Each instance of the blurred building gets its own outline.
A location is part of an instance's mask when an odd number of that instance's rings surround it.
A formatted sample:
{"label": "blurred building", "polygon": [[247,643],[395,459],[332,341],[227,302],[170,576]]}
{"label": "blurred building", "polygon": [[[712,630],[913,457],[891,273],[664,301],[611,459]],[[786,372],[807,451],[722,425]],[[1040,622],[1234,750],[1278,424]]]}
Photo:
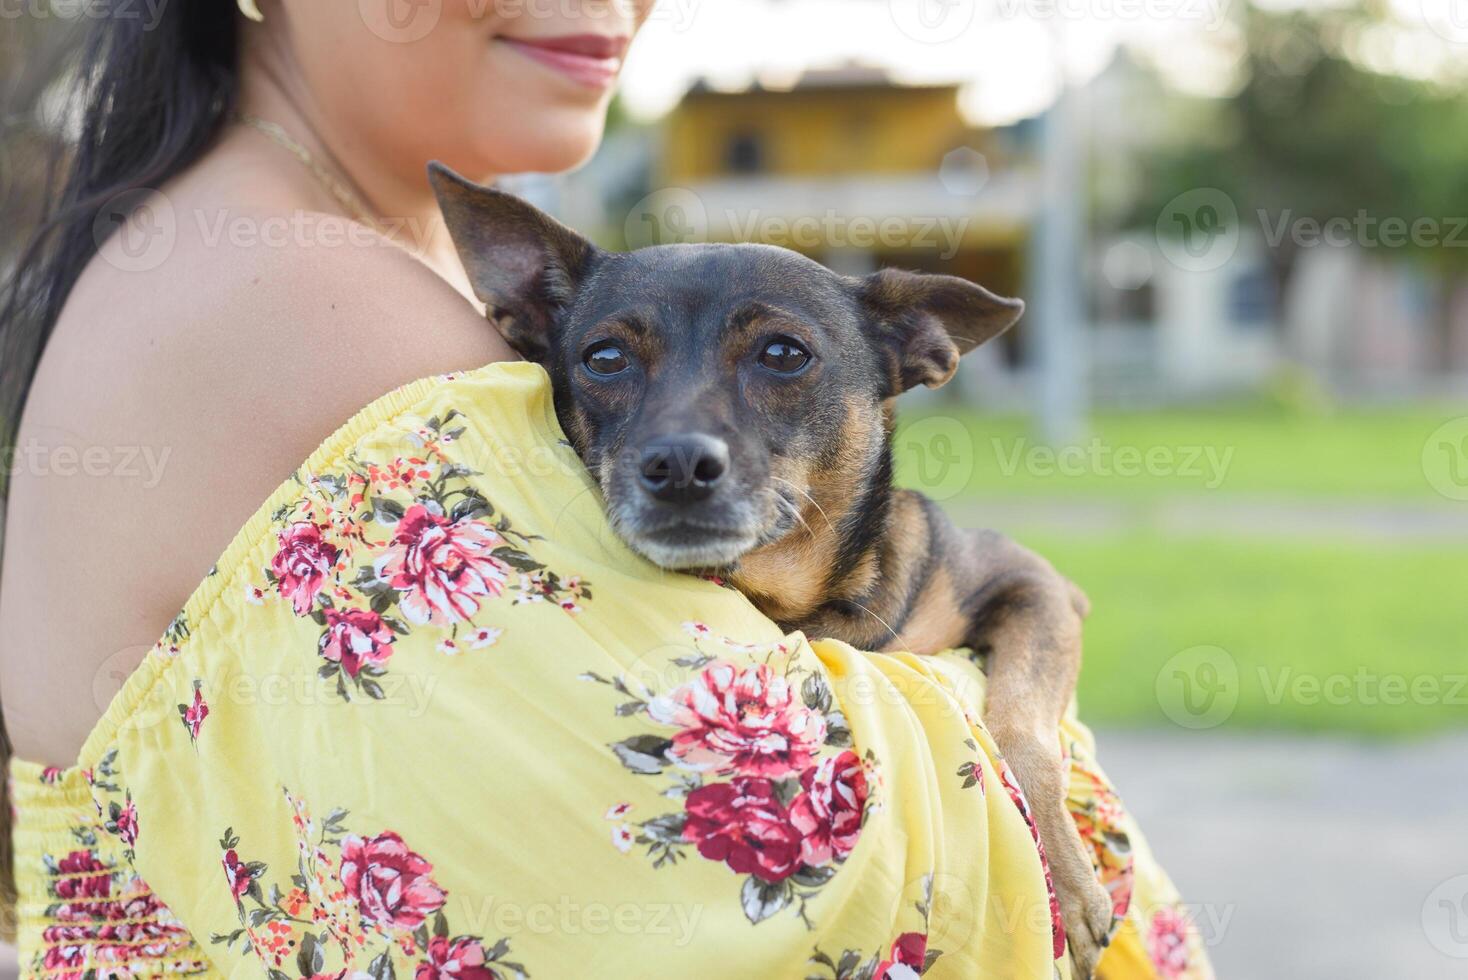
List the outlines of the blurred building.
{"label": "blurred building", "polygon": [[[697,82],[669,114],[650,125],[613,127],[596,158],[571,180],[517,178],[512,187],[611,248],[682,242],[758,242],[791,248],[846,274],[858,275],[889,266],[962,276],[1009,295],[1027,294],[1028,252],[1038,204],[1033,124],[987,130],[964,119],[958,85],[904,85],[875,68],[847,67],[808,71],[782,85],[766,79],[735,90]],[[1023,324],[1000,342],[965,359],[964,376],[978,379],[990,400],[1017,401],[1023,397]]]}
{"label": "blurred building", "polygon": [[[895,83],[878,69],[851,67],[807,72],[787,85],[756,84],[733,92],[698,83],[666,119],[663,149],[655,167],[654,186],[683,188],[700,203],[703,238],[712,241],[756,241],[795,249],[845,274],[862,274],[887,265],[962,276],[1013,296],[1023,292],[1027,238],[1034,217],[1036,181],[1028,147],[1016,131],[980,129],[963,119],[957,85],[908,86]],[[1018,343],[1009,341],[1010,360],[1017,360]]]}
{"label": "blurred building", "polygon": [[[1140,162],[1199,137],[1196,103],[1172,93],[1158,76],[1123,51],[1086,88],[1090,167],[1095,193],[1089,281],[1091,297],[1091,370],[1098,399],[1110,402],[1198,399],[1255,390],[1284,375],[1303,376],[1345,398],[1419,397],[1468,391],[1468,284],[1445,288],[1424,265],[1396,251],[1325,240],[1298,248],[1288,280],[1279,282],[1270,264],[1271,236],[1278,235],[1281,215],[1254,213],[1238,201],[1233,233],[1213,243],[1218,253],[1189,255],[1185,231],[1161,202],[1137,219],[1138,202],[1151,202]],[[1220,195],[1219,191],[1199,187],[1190,193]]]}
{"label": "blurred building", "polygon": [[[1047,280],[1032,264],[1031,246],[1039,208],[1039,130],[1045,118],[999,128],[978,127],[963,116],[959,85],[906,85],[873,68],[846,66],[731,89],[698,82],[667,116],[648,126],[615,128],[595,162],[575,180],[521,182],[518,189],[614,248],[683,241],[761,242],[793,248],[843,273],[860,274],[888,265],[963,276],[1003,293],[1034,298]],[[1432,293],[1412,265],[1342,248],[1307,249],[1281,296],[1258,219],[1243,213],[1226,262],[1189,262],[1163,227],[1142,227],[1129,215],[1148,195],[1137,161],[1189,138],[1189,105],[1125,53],[1080,92],[1086,156],[1089,239],[1086,256],[1086,321],[1077,333],[1096,399],[1108,404],[1145,404],[1214,397],[1258,389],[1283,373],[1305,372],[1345,395],[1412,393],[1450,385],[1456,370],[1468,375],[1468,291]],[[967,358],[958,389],[968,398],[991,405],[1021,406],[1032,398],[1024,321],[998,345]],[[1451,342],[1447,352],[1433,331],[1444,329]]]}
{"label": "blurred building", "polygon": [[1021,148],[1005,133],[982,130],[965,122],[958,108],[958,86],[906,86],[893,83],[879,70],[856,67],[806,73],[786,89],[759,85],[740,91],[718,91],[702,83],[691,90],[667,120],[667,137],[655,180],[661,185],[687,188],[703,202],[711,241],[758,240],[799,250],[850,273],[892,264],[962,275],[1004,290],[1018,290],[1027,228],[1032,221],[1034,185]]}

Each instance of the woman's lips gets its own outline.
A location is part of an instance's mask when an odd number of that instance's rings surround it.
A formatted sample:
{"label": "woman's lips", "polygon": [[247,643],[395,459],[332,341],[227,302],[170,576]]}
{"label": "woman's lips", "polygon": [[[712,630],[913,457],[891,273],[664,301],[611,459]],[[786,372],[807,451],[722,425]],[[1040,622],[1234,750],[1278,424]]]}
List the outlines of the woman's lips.
{"label": "woman's lips", "polygon": [[627,42],[625,37],[590,34],[546,38],[522,39],[503,37],[498,38],[523,55],[561,73],[573,81],[586,87],[600,90],[609,87],[616,78]]}

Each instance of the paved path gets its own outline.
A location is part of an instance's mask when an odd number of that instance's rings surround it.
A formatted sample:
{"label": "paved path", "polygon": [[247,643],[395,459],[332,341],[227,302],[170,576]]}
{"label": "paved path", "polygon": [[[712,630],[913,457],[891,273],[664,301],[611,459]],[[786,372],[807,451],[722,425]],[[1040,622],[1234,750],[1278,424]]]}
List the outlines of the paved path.
{"label": "paved path", "polygon": [[1362,742],[1345,739],[1168,731],[1136,733],[1108,731],[1098,735],[1101,762],[1146,831],[1155,852],[1194,909],[1222,980],[1445,980],[1468,975],[1468,735],[1411,743]]}

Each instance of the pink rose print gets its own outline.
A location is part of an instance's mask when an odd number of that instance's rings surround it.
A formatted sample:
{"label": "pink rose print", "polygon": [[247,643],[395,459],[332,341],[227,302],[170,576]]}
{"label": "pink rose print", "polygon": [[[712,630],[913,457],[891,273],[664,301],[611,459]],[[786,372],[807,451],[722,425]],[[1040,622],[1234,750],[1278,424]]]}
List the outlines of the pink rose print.
{"label": "pink rose print", "polygon": [[88,947],[80,942],[72,944],[53,946],[46,951],[43,963],[45,970],[49,972],[72,971],[71,976],[81,977],[80,969],[87,959]]}
{"label": "pink rose print", "polygon": [[340,877],[348,893],[356,899],[363,919],[376,925],[407,931],[415,930],[431,914],[444,905],[447,895],[431,877],[433,867],[427,860],[407,848],[401,837],[393,832],[388,831],[367,840],[353,835],[342,840]]}
{"label": "pink rose print", "polygon": [[1108,888],[1112,898],[1112,913],[1114,919],[1119,920],[1125,917],[1130,907],[1133,895],[1134,885],[1134,868],[1129,862],[1124,871],[1108,882],[1104,876],[1104,868],[1102,880],[1103,885]]}
{"label": "pink rose print", "polygon": [[1015,806],[1025,821],[1036,846],[1043,872],[1048,894],[1052,926],[1053,957],[1058,960],[1066,953],[1066,933],[1045,849],[1026,799],[1007,764],[999,759],[998,768],[1002,783]]}
{"label": "pink rose print", "polygon": [[71,852],[57,863],[55,894],[64,900],[105,898],[111,894],[111,876],[109,867],[92,852],[83,850]]}
{"label": "pink rose print", "polygon": [[240,927],[227,933],[214,933],[211,942],[246,955],[254,953],[269,976],[321,980],[394,976],[408,980],[497,980],[530,975],[523,965],[510,960],[511,940],[488,941],[452,930],[446,892],[434,881],[431,863],[407,847],[401,836],[388,830],[368,839],[345,831],[349,811],[336,807],[322,824],[313,820],[307,803],[284,790],[300,856],[289,868],[289,881],[273,877],[265,861],[243,859],[240,838],[228,827],[220,840],[229,887],[234,897]]}
{"label": "pink rose print", "polygon": [[791,824],[790,815],[777,798],[771,780],[759,778],[735,778],[729,782],[703,786],[688,794],[683,838],[696,845],[700,854],[707,859],[724,862],[736,873],[751,874],[767,882],[778,882],[790,876],[801,866],[801,840],[799,831]]}
{"label": "pink rose print", "polygon": [[855,846],[860,833],[863,812],[868,793],[866,776],[860,757],[848,749],[837,756],[828,758],[801,775],[802,792],[790,805],[791,823],[802,836],[802,858],[806,864],[817,866],[836,860],[844,860]]}
{"label": "pink rose print", "polygon": [[[129,848],[135,846],[139,831],[137,810],[133,801],[128,797],[125,806],[118,808],[113,820],[115,827],[115,832]],[[114,802],[113,807],[117,806]]]}
{"label": "pink rose print", "polygon": [[1189,964],[1187,944],[1188,924],[1186,917],[1171,907],[1159,908],[1151,922],[1147,937],[1148,954],[1161,975],[1168,980],[1175,980],[1187,971]]}
{"label": "pink rose print", "polygon": [[279,549],[271,562],[271,570],[276,578],[277,589],[282,597],[289,598],[297,615],[308,615],[327,576],[339,558],[340,551],[324,539],[319,528],[308,522],[297,522],[278,534]]}
{"label": "pink rose print", "polygon": [[672,740],[671,754],[691,768],[779,779],[808,769],[827,735],[824,715],[799,703],[789,682],[765,664],[753,664],[742,667],[727,661],[716,661],[705,668],[699,676],[666,696],[653,699],[647,711],[654,721],[683,728]]}
{"label": "pink rose print", "polygon": [[191,741],[197,741],[202,725],[210,710],[202,695],[200,682],[195,681],[194,688],[194,696],[192,702],[178,705],[182,722],[190,737]]}
{"label": "pink rose print", "polygon": [[394,634],[378,613],[369,610],[353,609],[326,609],[324,613],[326,629],[319,640],[319,653],[325,660],[339,664],[348,676],[356,678],[365,665],[380,665],[386,662],[393,652]]}
{"label": "pink rose print", "polygon": [[478,597],[494,597],[503,594],[510,568],[491,553],[504,542],[502,537],[484,522],[468,517],[453,521],[421,504],[413,504],[399,521],[392,545],[373,563],[377,576],[402,594],[398,604],[404,616],[416,624],[453,623],[469,619],[479,608]]}
{"label": "pink rose print", "polygon": [[474,937],[463,937],[451,939],[446,937],[433,937],[428,944],[428,959],[418,965],[414,980],[498,980],[498,974],[487,965],[485,951],[480,940]]}
{"label": "pink rose print", "polygon": [[231,849],[224,854],[222,862],[232,896],[238,901],[248,892],[254,876],[248,864],[240,859],[236,851]]}
{"label": "pink rose print", "polygon": [[926,956],[927,936],[921,933],[909,932],[901,935],[893,942],[890,952],[890,958],[879,963],[874,976],[874,980],[915,980],[922,975]]}
{"label": "pink rose print", "polygon": [[[682,810],[630,821],[628,803],[615,803],[607,811],[613,845],[624,854],[641,845],[655,868],[678,862],[694,851],[702,858],[728,866],[738,882],[738,906],[754,926],[786,911],[814,931],[809,905],[855,848],[866,811],[882,790],[876,756],[848,750],[849,736],[827,679],[798,662],[795,644],[748,643],[713,634],[705,623],[683,622],[698,654],[674,658],[671,665],[690,672],[683,683],[660,694],[646,685],[586,671],[580,678],[613,688],[619,696],[617,716],[643,715],[654,727],[608,745],[623,767],[640,776],[659,775],[671,781],[663,796],[682,801]],[[875,952],[865,958],[861,976],[871,980],[881,955]],[[831,959],[832,980],[851,980]],[[883,945],[893,933],[882,930]]]}

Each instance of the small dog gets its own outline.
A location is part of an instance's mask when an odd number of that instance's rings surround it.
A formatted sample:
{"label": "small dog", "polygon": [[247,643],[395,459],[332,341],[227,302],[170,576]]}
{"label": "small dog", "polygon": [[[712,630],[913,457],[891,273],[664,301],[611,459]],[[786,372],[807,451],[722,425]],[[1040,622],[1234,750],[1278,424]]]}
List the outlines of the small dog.
{"label": "small dog", "polygon": [[843,640],[861,649],[930,653],[968,645],[988,658],[987,726],[1025,793],[1048,855],[1077,976],[1091,977],[1112,923],[1111,904],[1065,805],[1058,728],[1078,677],[1086,598],[1043,559],[992,531],[959,531],[921,494],[892,487],[893,398],[918,384],[937,387],[954,376],[960,355],[1003,332],[1018,320],[1024,305],[958,278],[885,270],[863,278],[843,277],[794,252],[761,245],[668,245],[626,253],[606,253],[519,198],[467,181],[435,162],[429,176],[474,290],[513,349],[548,370],[562,427],[603,491],[612,526],[632,548],[663,568],[720,573],[786,630]]}

